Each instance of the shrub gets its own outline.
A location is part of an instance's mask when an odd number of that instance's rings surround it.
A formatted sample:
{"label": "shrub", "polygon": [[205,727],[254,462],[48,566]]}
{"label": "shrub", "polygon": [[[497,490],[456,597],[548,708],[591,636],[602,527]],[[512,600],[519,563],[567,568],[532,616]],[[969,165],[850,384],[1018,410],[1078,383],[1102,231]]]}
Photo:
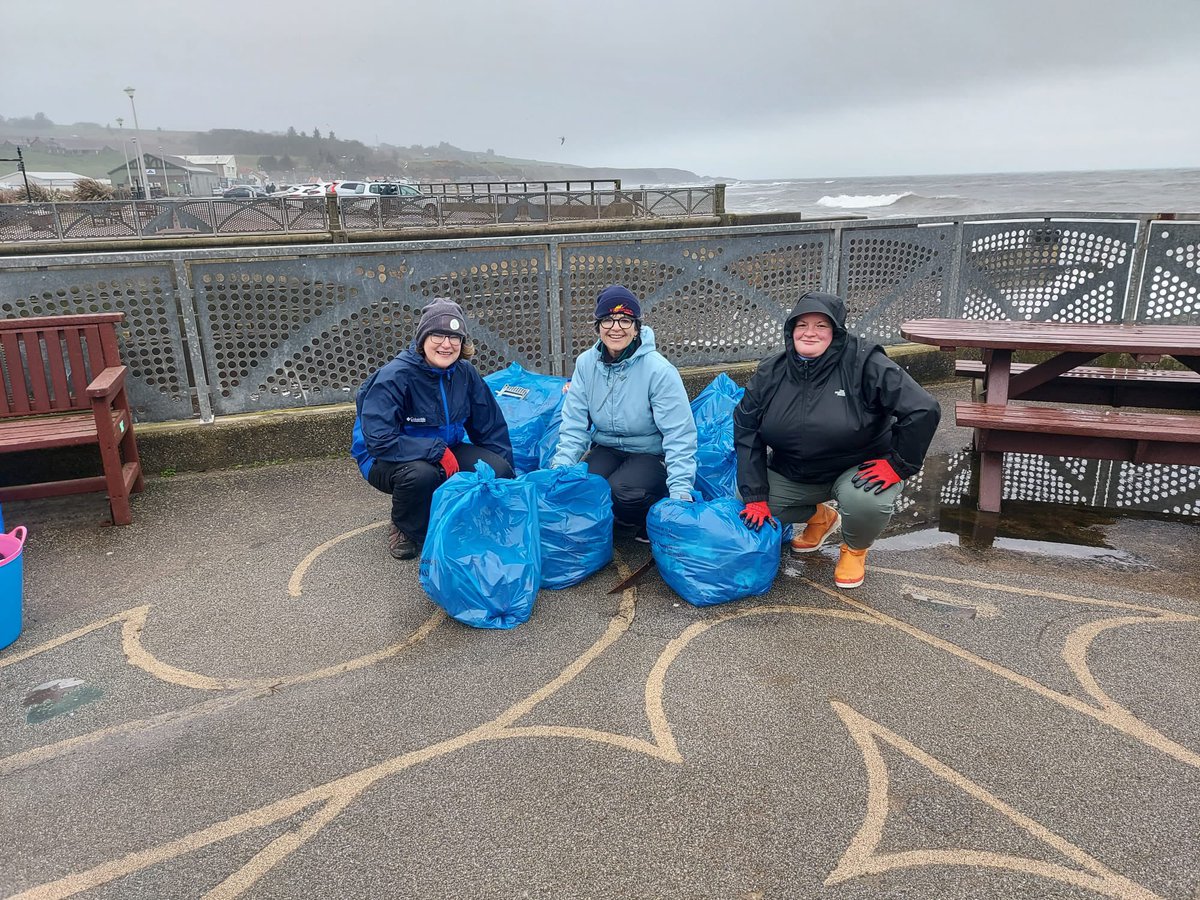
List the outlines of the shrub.
{"label": "shrub", "polygon": [[77,181],[71,195],[71,199],[79,201],[96,201],[112,199],[115,192],[111,186],[105,185],[92,178],[84,178]]}

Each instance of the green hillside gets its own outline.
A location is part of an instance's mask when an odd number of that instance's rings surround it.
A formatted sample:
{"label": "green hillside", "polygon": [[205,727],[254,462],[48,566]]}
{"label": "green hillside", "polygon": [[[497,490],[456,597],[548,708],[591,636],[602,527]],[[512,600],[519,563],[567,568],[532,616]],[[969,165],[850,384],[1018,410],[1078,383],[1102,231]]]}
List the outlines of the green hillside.
{"label": "green hillside", "polygon": [[[305,133],[292,128],[282,134],[219,128],[205,132],[142,130],[141,143],[147,152],[176,155],[235,154],[240,168],[262,171],[276,181],[301,181],[311,178],[405,178],[412,181],[471,180],[623,179],[630,183],[696,182],[696,174],[680,169],[633,169],[593,168],[502,156],[491,150],[470,152],[449,144],[369,147],[360,141],[324,134],[315,129]],[[33,117],[0,117],[0,145],[21,145],[30,171],[70,171],[100,179],[125,162],[123,146],[134,156],[133,129],[85,122],[62,126],[39,114]],[[49,143],[59,144],[66,152],[49,152],[43,149]]]}

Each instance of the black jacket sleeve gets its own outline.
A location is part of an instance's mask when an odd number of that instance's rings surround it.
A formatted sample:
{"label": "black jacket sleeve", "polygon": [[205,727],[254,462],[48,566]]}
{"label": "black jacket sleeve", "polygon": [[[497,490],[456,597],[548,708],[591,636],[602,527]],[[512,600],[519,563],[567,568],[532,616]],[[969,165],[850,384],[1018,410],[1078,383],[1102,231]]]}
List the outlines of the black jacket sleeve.
{"label": "black jacket sleeve", "polygon": [[734,433],[734,443],[737,460],[737,481],[742,500],[748,503],[768,500],[769,488],[767,477],[767,447],[759,431],[766,401],[770,393],[768,389],[772,367],[767,360],[762,363],[748,384],[741,400],[733,411]]}
{"label": "black jacket sleeve", "polygon": [[864,401],[873,412],[894,415],[895,421],[892,430],[892,446],[885,458],[902,479],[910,478],[920,470],[939,423],[941,413],[938,401],[901,368],[881,351],[872,354],[867,363],[863,379]]}

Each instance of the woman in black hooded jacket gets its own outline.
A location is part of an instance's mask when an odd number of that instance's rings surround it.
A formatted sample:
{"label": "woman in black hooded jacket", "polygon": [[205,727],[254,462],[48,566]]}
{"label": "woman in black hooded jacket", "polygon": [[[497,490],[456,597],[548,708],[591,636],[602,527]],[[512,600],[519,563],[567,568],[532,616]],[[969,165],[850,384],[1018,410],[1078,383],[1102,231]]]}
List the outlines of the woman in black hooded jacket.
{"label": "woman in black hooded jacket", "polygon": [[785,523],[805,523],[805,529],[791,541],[793,553],[812,553],[840,529],[843,540],[834,580],[839,587],[854,588],[864,581],[866,552],[890,520],[904,481],[919,471],[940,419],[939,403],[883,352],[883,348],[848,333],[845,327],[846,308],[842,298],[812,291],[801,298],[784,324],[785,351],[763,360],[733,414],[739,492],[746,505],[741,516],[754,529],[775,517]]}

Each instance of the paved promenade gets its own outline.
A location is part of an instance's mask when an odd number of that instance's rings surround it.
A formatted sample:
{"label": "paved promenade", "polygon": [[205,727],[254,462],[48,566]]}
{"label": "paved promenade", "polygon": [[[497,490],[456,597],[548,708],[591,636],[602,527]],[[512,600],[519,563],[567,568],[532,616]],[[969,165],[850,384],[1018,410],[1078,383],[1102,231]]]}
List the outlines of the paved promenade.
{"label": "paved promenade", "polygon": [[[870,554],[867,583],[852,592],[832,588],[834,552],[785,562],[772,592],[756,600],[697,610],[678,599],[654,572],[619,596],[606,591],[645,559],[649,549],[622,537],[615,564],[575,589],[541,593],[532,619],[512,632],[474,631],[444,617],[417,586],[417,562],[393,562],[384,551],[386,499],[363,482],[350,460],[330,460],[150,480],[128,528],[99,528],[104,502],[98,496],[5,505],[9,525],[28,524],[25,631],[0,659],[0,895],[43,898],[831,898],[1200,898],[1200,531],[1195,523],[1112,518],[1088,528],[1100,551],[1081,553],[1055,543],[971,545],[914,508]],[[944,425],[935,452],[965,446],[968,435]]]}

